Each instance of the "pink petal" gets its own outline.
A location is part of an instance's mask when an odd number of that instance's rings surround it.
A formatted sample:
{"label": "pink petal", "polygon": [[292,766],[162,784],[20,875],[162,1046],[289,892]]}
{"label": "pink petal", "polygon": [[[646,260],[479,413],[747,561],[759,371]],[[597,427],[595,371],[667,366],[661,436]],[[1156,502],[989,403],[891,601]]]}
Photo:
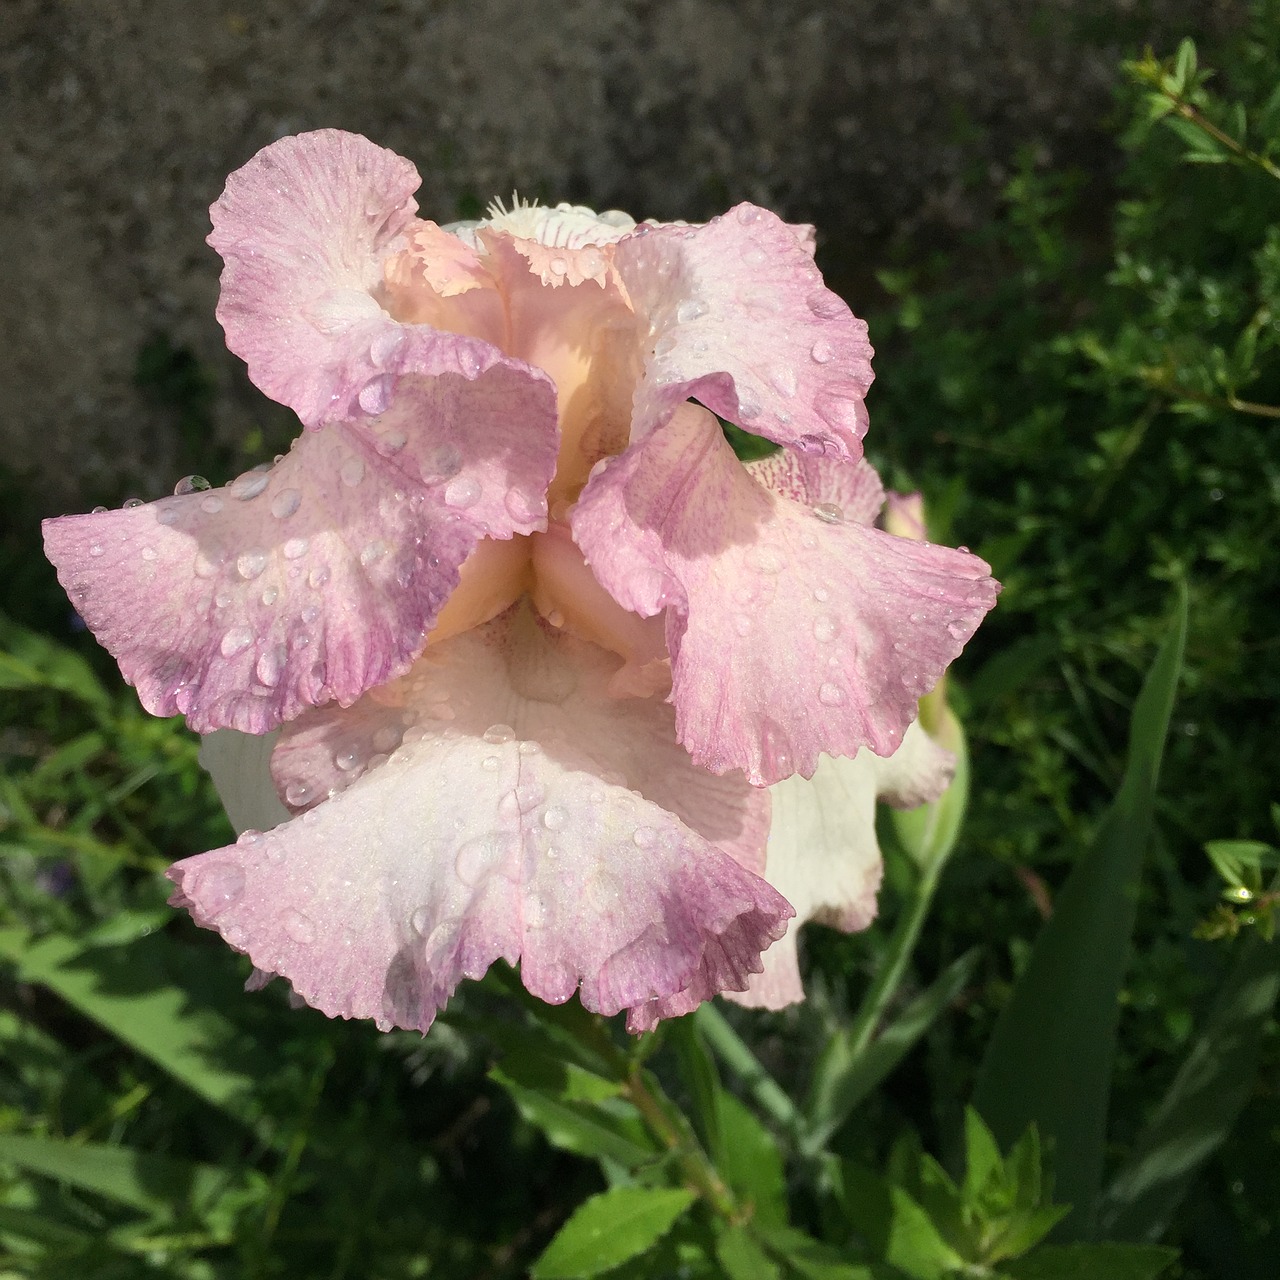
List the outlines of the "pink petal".
{"label": "pink petal", "polygon": [[425,1030],[463,977],[479,977],[494,960],[520,961],[523,980],[534,995],[558,1003],[579,990],[585,1007],[608,1014],[745,987],[764,947],[781,934],[791,908],[739,862],[758,863],[767,822],[767,800],[741,779],[699,775],[675,743],[670,709],[658,701],[610,701],[606,688],[619,660],[591,646],[550,632],[523,605],[484,628],[433,647],[404,679],[371,694],[349,712],[317,711],[286,729],[274,765],[287,797],[302,784],[321,795],[330,783],[344,790],[277,830],[175,865],[176,902],[250,956],[258,969],[285,975],[304,999],[327,1013]]}
{"label": "pink petal", "polygon": [[677,405],[691,397],[752,432],[811,453],[858,458],[867,425],[864,398],[872,379],[867,328],[839,297],[825,287],[810,254],[793,229],[765,210],[745,203],[702,227],[642,227],[615,247],[615,265],[639,316],[648,321],[645,373],[636,391],[633,439],[640,438],[666,420]]}
{"label": "pink petal", "polygon": [[572,532],[598,579],[623,607],[646,616],[665,608],[679,736],[698,764],[717,772],[741,768],[754,785],[773,783],[796,772],[812,775],[820,752],[852,756],[865,745],[881,756],[894,752],[922,694],[932,687],[994,603],[997,588],[985,563],[966,552],[904,540],[843,518],[842,512],[810,509],[760,486],[735,458],[710,413],[687,405],[664,428],[597,470],[572,515]]}
{"label": "pink petal", "polygon": [[393,407],[369,431],[338,425],[299,437],[290,453],[268,473],[250,472],[223,489],[175,497],[130,509],[46,521],[45,546],[73,603],[155,715],[182,713],[197,732],[229,727],[259,734],[330,698],[348,705],[366,689],[402,672],[423,648],[425,635],[459,579],[459,567],[483,535],[506,537],[542,526],[556,443],[551,387],[501,363],[472,383],[458,376],[406,380]]}
{"label": "pink petal", "polygon": [[874,523],[886,500],[883,485],[874,467],[863,458],[850,465],[837,459],[803,455],[784,448],[773,454],[745,464],[747,471],[757,482],[773,492],[812,509],[817,513],[868,526]]}
{"label": "pink petal", "polygon": [[391,400],[398,377],[408,373],[456,372],[472,378],[498,356],[485,341],[395,323],[380,306],[384,259],[416,225],[413,195],[421,180],[411,163],[355,134],[329,129],[282,139],[263,149],[229,178],[224,193],[210,210],[214,229],[208,241],[225,259],[218,313],[230,349],[247,361],[251,378],[269,396],[293,408],[309,428],[382,411]]}
{"label": "pink petal", "polygon": [[903,809],[938,798],[949,783],[955,768],[954,756],[937,746],[916,722],[907,730],[901,747],[887,760],[864,750],[852,759],[822,758],[811,781],[794,777],[772,786],[773,815],[768,844],[766,877],[797,909],[785,935],[764,954],[764,971],[752,978],[746,993],[725,993],[743,1005],[777,1009],[804,999],[796,952],[797,930],[809,919],[850,933],[866,928],[874,917],[883,868],[874,825],[878,798]]}

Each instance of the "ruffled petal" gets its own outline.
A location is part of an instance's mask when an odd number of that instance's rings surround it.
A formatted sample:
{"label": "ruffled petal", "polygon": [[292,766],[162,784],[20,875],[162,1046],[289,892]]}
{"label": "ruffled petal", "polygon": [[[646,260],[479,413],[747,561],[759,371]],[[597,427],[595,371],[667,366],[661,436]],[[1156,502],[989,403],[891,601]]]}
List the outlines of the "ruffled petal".
{"label": "ruffled petal", "polygon": [[299,437],[290,454],[268,472],[249,472],[223,489],[168,498],[139,507],[45,521],[45,546],[73,603],[154,715],[182,713],[197,732],[229,727],[259,734],[330,698],[349,705],[361,692],[402,672],[423,648],[424,637],[459,579],[459,568],[482,536],[505,537],[542,527],[556,444],[550,384],[499,363],[474,383],[457,376],[405,381],[393,407],[369,429],[335,426]]}
{"label": "ruffled petal", "polygon": [[[764,947],[783,932],[790,906],[745,866],[759,865],[768,821],[768,798],[741,779],[698,774],[675,743],[670,709],[656,700],[611,702],[606,687],[619,660],[592,646],[552,633],[521,606],[487,626],[431,648],[405,678],[372,693],[348,712],[316,711],[285,730],[274,763],[277,781],[302,815],[273,832],[180,863],[169,871],[179,888],[174,900],[250,956],[259,969],[284,975],[307,1001],[327,1013],[425,1030],[462,977],[479,977],[496,958],[519,963],[526,987],[541,998],[560,1003],[578,990],[585,1006],[600,1013],[651,1009],[664,1000],[700,1001],[721,988],[744,989]],[[333,795],[311,809],[304,788],[318,797]]]}
{"label": "ruffled petal", "polygon": [[309,428],[382,412],[391,401],[397,380],[406,374],[451,371],[473,378],[497,355],[485,341],[394,322],[380,306],[384,259],[416,225],[414,192],[421,181],[412,163],[354,133],[326,129],[282,139],[263,149],[229,178],[224,192],[210,210],[214,229],[207,241],[224,259],[218,315],[230,349],[246,361],[251,379],[268,395],[293,409]]}
{"label": "ruffled petal", "polygon": [[759,485],[733,455],[710,413],[684,405],[667,426],[597,470],[572,515],[572,532],[597,578],[623,607],[646,616],[665,608],[679,736],[698,764],[717,772],[741,768],[755,785],[774,783],[794,773],[813,774],[820,752],[852,756],[865,745],[881,756],[895,751],[923,693],[932,687],[994,603],[997,589],[984,562],[966,552],[901,539],[846,519],[837,511],[805,507]]}
{"label": "ruffled petal", "polygon": [[773,815],[768,843],[766,877],[797,910],[784,936],[765,953],[763,971],[752,978],[746,993],[725,993],[742,1005],[777,1009],[803,999],[804,992],[797,961],[796,940],[799,928],[809,919],[851,933],[868,927],[876,913],[876,899],[882,877],[882,862],[874,825],[877,799],[905,809],[935,799],[947,788],[955,769],[954,757],[934,743],[916,722],[907,729],[901,747],[887,760],[864,750],[852,759],[823,757],[812,779],[790,778],[771,788]]}
{"label": "ruffled petal", "polygon": [[691,397],[750,431],[809,453],[857,458],[867,426],[864,399],[872,378],[867,327],[839,297],[826,288],[808,250],[793,230],[769,211],[745,203],[701,227],[642,227],[615,247],[613,260],[639,317],[648,323],[644,374],[635,392],[633,439],[641,438],[666,420],[677,405]]}

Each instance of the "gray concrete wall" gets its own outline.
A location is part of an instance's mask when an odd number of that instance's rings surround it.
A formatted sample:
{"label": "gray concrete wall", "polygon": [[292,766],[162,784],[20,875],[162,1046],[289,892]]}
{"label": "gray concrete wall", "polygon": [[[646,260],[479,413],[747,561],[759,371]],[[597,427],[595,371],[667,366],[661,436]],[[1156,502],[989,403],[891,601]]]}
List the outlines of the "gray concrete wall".
{"label": "gray concrete wall", "polygon": [[0,439],[8,468],[28,474],[48,511],[120,498],[122,484],[147,498],[165,491],[192,460],[176,445],[172,412],[132,384],[139,349],[156,332],[191,350],[214,379],[213,433],[228,442],[264,413],[213,321],[219,262],[205,244],[208,208],[229,172],[269,140],[325,124],[357,130],[415,160],[425,179],[419,198],[426,216],[453,217],[463,201],[519,190],[652,216],[701,219],[744,197],[772,206],[855,255],[895,233],[955,231],[986,215],[1018,145],[1032,141],[1046,162],[1100,163],[1106,148],[1097,130],[1121,53],[1148,38],[1169,51],[1180,34],[1223,31],[1239,10],[1231,0],[671,0],[559,0],[4,0],[0,5],[0,66],[5,96],[0,177]]}

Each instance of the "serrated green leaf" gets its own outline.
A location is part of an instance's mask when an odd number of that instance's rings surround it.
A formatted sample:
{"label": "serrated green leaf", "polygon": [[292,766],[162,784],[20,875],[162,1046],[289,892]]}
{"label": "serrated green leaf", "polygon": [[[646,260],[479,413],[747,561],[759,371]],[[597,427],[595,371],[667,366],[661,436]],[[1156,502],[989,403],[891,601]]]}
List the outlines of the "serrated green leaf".
{"label": "serrated green leaf", "polygon": [[868,1170],[846,1162],[842,1169],[842,1199],[851,1224],[867,1242],[874,1255],[916,1280],[941,1280],[950,1271],[964,1266],[965,1260],[943,1237],[929,1212],[902,1187],[890,1184]]}
{"label": "serrated green leaf", "polygon": [[733,1226],[722,1232],[717,1238],[715,1248],[716,1257],[729,1280],[779,1280],[781,1273],[745,1227]]}
{"label": "serrated green leaf", "polygon": [[642,1253],[664,1236],[693,1203],[695,1194],[683,1188],[620,1187],[592,1197],[578,1207],[531,1269],[532,1280],[572,1280],[596,1276]]}
{"label": "serrated green leaf", "polygon": [[15,962],[22,979],[42,984],[225,1113],[245,1118],[255,1090],[255,1076],[236,1060],[243,1056],[232,1050],[240,1036],[235,1027],[209,1005],[208,978],[199,997],[180,986],[166,960],[174,949],[161,934],[145,938],[126,949],[100,948],[85,950],[80,942],[57,935],[34,941],[21,929],[0,930],[0,955]]}
{"label": "serrated green leaf", "polygon": [[787,1219],[784,1162],[776,1141],[747,1106],[731,1094],[722,1093],[719,1106],[723,1145],[718,1168],[730,1188],[745,1202],[754,1207],[753,1222],[769,1226],[783,1226]]}
{"label": "serrated green leaf", "polygon": [[1004,1163],[998,1146],[991,1132],[975,1109],[970,1106],[965,1109],[964,1125],[965,1129],[966,1167],[962,1190],[966,1200],[976,1200],[989,1183],[1003,1176]]}
{"label": "serrated green leaf", "polygon": [[227,1172],[216,1167],[145,1153],[127,1147],[90,1143],[76,1143],[54,1138],[9,1134],[0,1136],[0,1160],[92,1193],[154,1217],[173,1217],[189,1204],[206,1204],[217,1198],[231,1180]]}
{"label": "serrated green leaf", "polygon": [[535,1085],[522,1084],[501,1066],[490,1070],[490,1077],[508,1092],[522,1117],[541,1132],[553,1146],[590,1158],[607,1158],[630,1170],[653,1161],[659,1153],[634,1109],[620,1102],[606,1108],[606,1101],[563,1100]]}
{"label": "serrated green leaf", "polygon": [[1237,885],[1243,882],[1246,868],[1261,869],[1273,869],[1280,865],[1280,852],[1263,842],[1247,840],[1222,840],[1206,842],[1205,850],[1221,877],[1230,885]]}
{"label": "serrated green leaf", "polygon": [[1176,1249],[1148,1245],[1110,1244],[1075,1244],[1063,1246],[1046,1246],[1002,1264],[1002,1272],[1016,1280],[1144,1280],[1153,1280],[1168,1268],[1179,1254]]}
{"label": "serrated green leaf", "polygon": [[1054,914],[1041,931],[1011,999],[999,1019],[981,1067],[973,1102],[1002,1146],[1009,1146],[1032,1122],[1055,1145],[1056,1198],[1075,1207],[1060,1229],[1068,1240],[1088,1234],[1100,1188],[1120,989],[1127,964],[1141,865],[1151,835],[1156,785],[1181,668],[1187,622],[1187,594],[1181,587],[1174,619],[1134,706],[1125,776],[1116,798],[1100,824],[1092,847],[1080,858],[1056,900]]}
{"label": "serrated green leaf", "polygon": [[1227,1137],[1254,1088],[1263,1031],[1280,995],[1280,946],[1252,936],[1240,943],[1241,953],[1223,985],[1210,1019],[1192,1046],[1156,1114],[1140,1138],[1133,1154],[1112,1180],[1099,1212],[1099,1224],[1106,1237],[1154,1241],[1163,1235],[1195,1174]]}

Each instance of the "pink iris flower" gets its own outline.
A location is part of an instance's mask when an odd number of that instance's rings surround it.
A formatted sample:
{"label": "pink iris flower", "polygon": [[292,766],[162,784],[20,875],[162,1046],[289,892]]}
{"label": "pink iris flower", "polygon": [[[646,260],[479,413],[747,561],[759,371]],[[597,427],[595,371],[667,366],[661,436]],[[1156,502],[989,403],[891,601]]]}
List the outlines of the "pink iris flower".
{"label": "pink iris flower", "polygon": [[[874,802],[920,803],[947,785],[951,759],[914,724],[917,706],[992,607],[998,587],[978,557],[877,530],[884,490],[861,454],[871,353],[865,326],[824,284],[812,260],[812,234],[748,203],[703,226],[636,224],[624,214],[517,204],[478,223],[443,227],[416,217],[414,166],[357,135],[326,130],[274,142],[233,175],[212,211],[211,243],[225,260],[218,317],[258,387],[296,412],[305,428],[286,457],[219,488],[45,523],[46,546],[72,601],[155,715],[181,714],[208,739],[206,756],[243,831],[235,844],[176,863],[174,901],[324,1013],[425,1030],[458,984],[503,958],[537,997],[627,1016],[632,1031],[685,1012],[718,991],[773,1008],[801,997],[794,928],[809,917],[854,930],[872,918],[879,875]],[[782,446],[773,456],[744,466],[728,447],[716,414]]]}

